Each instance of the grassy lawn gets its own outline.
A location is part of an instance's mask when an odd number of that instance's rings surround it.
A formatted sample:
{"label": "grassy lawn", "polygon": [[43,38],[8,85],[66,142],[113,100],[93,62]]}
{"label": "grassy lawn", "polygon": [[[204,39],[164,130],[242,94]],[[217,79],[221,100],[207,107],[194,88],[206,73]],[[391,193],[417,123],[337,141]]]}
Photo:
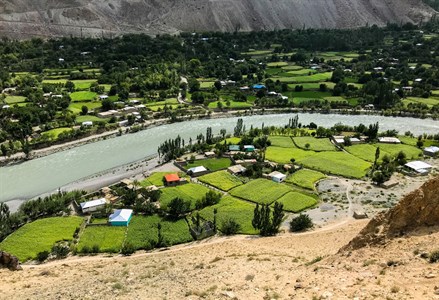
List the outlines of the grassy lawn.
{"label": "grassy lawn", "polygon": [[181,177],[179,178],[187,177],[185,173],[181,172],[153,172],[149,177],[144,180],[140,182],[140,185],[145,187],[149,186],[154,185],[158,187],[160,186],[164,186],[164,184],[163,180],[165,175],[170,174],[176,173]]}
{"label": "grassy lawn", "polygon": [[200,82],[200,88],[203,89],[209,89],[213,87],[214,85],[214,81],[204,81]]}
{"label": "grassy lawn", "polygon": [[287,71],[294,70],[300,70],[304,68],[302,66],[294,65],[287,65],[289,66],[282,67],[282,69]]}
{"label": "grassy lawn", "polygon": [[21,96],[6,96],[5,100],[4,100],[6,104],[10,104],[9,105],[18,103],[25,102],[26,98],[27,97]]}
{"label": "grassy lawn", "polygon": [[[163,110],[165,106],[166,105],[155,105],[151,106],[148,106],[146,107],[152,111],[157,112],[155,111]],[[175,110],[180,105],[175,104],[173,105],[167,105],[167,107],[172,108],[170,109]]]}
{"label": "grassy lawn", "polygon": [[82,106],[84,106],[88,107],[89,111],[92,110],[100,108],[102,106],[101,102],[73,102],[69,105],[68,109],[74,113],[76,113],[78,114],[82,112]]}
{"label": "grassy lawn", "polygon": [[271,62],[267,63],[267,66],[270,67],[283,67],[288,66],[288,63],[286,62]]}
{"label": "grassy lawn", "polygon": [[197,160],[192,163],[190,163],[185,167],[188,169],[199,166],[203,166],[209,170],[211,171],[215,171],[219,170],[224,169],[232,165],[231,159],[227,158],[211,158],[213,159],[209,159]]}
{"label": "grassy lawn", "polygon": [[229,137],[231,138],[227,138],[226,141],[227,144],[231,144],[235,145],[240,143],[241,139],[242,138],[236,137]]}
{"label": "grassy lawn", "polygon": [[277,202],[279,202],[283,204],[283,209],[287,211],[295,212],[296,213],[308,208],[314,206],[318,201],[312,197],[309,196],[298,192],[289,192],[280,198]]}
{"label": "grassy lawn", "polygon": [[51,248],[57,241],[72,240],[75,229],[79,227],[83,221],[83,218],[79,217],[54,217],[52,218],[48,218],[40,219],[25,225],[10,235],[3,241],[0,244],[0,249],[13,254],[18,257],[21,262],[36,258],[38,253],[44,251],[51,251]]}
{"label": "grassy lawn", "polygon": [[326,176],[322,173],[317,171],[305,169],[302,169],[298,171],[287,177],[286,182],[289,182],[301,187],[313,190],[315,189],[315,183],[321,179],[326,178]]}
{"label": "grassy lawn", "polygon": [[316,71],[311,69],[301,69],[299,70],[294,70],[288,71],[288,74],[291,74],[292,76],[296,76],[311,75],[316,73]]}
{"label": "grassy lawn", "polygon": [[317,153],[313,151],[308,151],[296,148],[287,148],[281,147],[271,146],[267,148],[265,156],[267,160],[279,163],[290,163],[291,158],[294,158],[296,161],[301,160],[314,155]]}
{"label": "grassy lawn", "polygon": [[332,151],[336,150],[335,146],[330,142],[328,138],[324,138],[304,137],[294,137],[293,139],[298,148],[306,149],[306,144],[310,144],[308,149],[315,151]]}
{"label": "grassy lawn", "polygon": [[298,76],[292,77],[280,78],[278,79],[282,82],[286,82],[297,83],[316,82],[325,81],[330,79],[332,75],[332,72],[322,72],[324,73],[319,73],[308,76]]}
{"label": "grassy lawn", "polygon": [[422,155],[422,150],[413,146],[402,144],[391,144],[377,143],[379,144],[374,144],[375,147],[380,147],[380,150],[388,153],[392,156],[396,156],[401,150],[405,153],[408,160],[415,159],[419,158],[420,155]]}
{"label": "grassy lawn", "polygon": [[296,148],[292,140],[289,136],[269,136],[269,140],[271,141],[271,146],[289,148]]}
{"label": "grassy lawn", "polygon": [[231,108],[242,109],[252,107],[253,105],[252,103],[236,101],[229,101],[230,105],[231,106],[227,106],[227,101],[213,101],[215,102],[210,102],[207,107],[213,109],[218,108],[218,102],[221,102],[223,108]]}
{"label": "grassy lawn", "polygon": [[86,79],[88,80],[73,80],[72,82],[74,83],[75,87],[75,89],[80,90],[87,90],[92,86],[90,85],[98,80],[91,79],[91,80]]}
{"label": "grassy lawn", "polygon": [[132,244],[136,250],[141,249],[151,249],[150,241],[157,242],[158,231],[157,224],[161,223],[162,227],[161,232],[167,244],[170,245],[178,244],[188,242],[192,240],[187,223],[184,219],[182,219],[175,221],[171,221],[163,219],[157,215],[151,216],[133,216],[127,231],[126,241]]}
{"label": "grassy lawn", "polygon": [[165,210],[169,204],[174,198],[178,197],[186,201],[190,201],[191,204],[190,209],[193,210],[197,201],[198,200],[202,199],[209,190],[208,188],[199,184],[189,183],[178,186],[174,187],[168,187],[161,189],[162,193],[159,200],[160,202],[160,207]]}
{"label": "grassy lawn", "polygon": [[362,178],[367,174],[367,170],[371,167],[370,163],[365,161],[350,154],[343,152],[331,152],[328,151],[324,152],[319,152],[309,157],[299,160],[298,162],[303,165],[309,168],[332,174],[355,178]]}
{"label": "grassy lawn", "polygon": [[273,52],[272,50],[254,50],[246,52],[240,53],[244,55],[249,55],[260,56],[269,54]]}
{"label": "grassy lawn", "polygon": [[86,246],[90,248],[96,245],[99,247],[99,252],[118,253],[122,246],[124,240],[127,227],[100,226],[88,226],[81,235],[78,247],[78,252],[82,252],[82,249]]}
{"label": "grassy lawn", "polygon": [[42,84],[58,84],[65,85],[65,84],[67,81],[67,79],[47,79],[42,81]]}
{"label": "grassy lawn", "polygon": [[50,137],[48,138],[54,140],[58,138],[59,134],[63,133],[64,132],[68,132],[72,130],[72,128],[64,127],[59,127],[61,128],[52,129],[44,132],[41,134]]}
{"label": "grassy lawn", "polygon": [[288,87],[292,90],[294,90],[296,85],[298,85],[302,86],[304,90],[317,90],[320,88],[320,84],[326,84],[327,88],[329,89],[333,89],[335,85],[335,83],[331,82],[313,82],[315,83],[310,83],[292,84],[288,84]]}
{"label": "grassy lawn", "polygon": [[285,194],[293,190],[286,185],[277,183],[267,179],[256,179],[235,188],[230,191],[231,195],[250,201],[257,203],[264,204],[270,204],[277,200]]}
{"label": "grassy lawn", "polygon": [[90,115],[86,115],[84,116],[77,116],[75,120],[76,123],[78,124],[82,124],[82,122],[89,121],[97,122],[98,121],[106,121],[106,119],[104,119],[94,116]]}
{"label": "grassy lawn", "polygon": [[255,205],[235,198],[230,196],[227,196],[222,198],[218,204],[204,208],[200,212],[201,217],[207,220],[213,221],[214,212],[215,207],[217,210],[217,224],[220,229],[222,222],[228,218],[232,218],[233,219],[240,224],[241,227],[238,233],[247,234],[257,234],[257,232],[252,226],[252,220],[253,218]]}
{"label": "grassy lawn", "polygon": [[[374,162],[375,158],[376,148],[374,145],[368,144],[357,144],[359,145],[354,145],[346,147],[344,149],[353,155],[362,159],[370,162]],[[378,162],[379,161],[383,160],[382,159],[386,154],[388,155],[390,154],[380,148],[380,154]]]}
{"label": "grassy lawn", "polygon": [[81,91],[77,92],[74,92],[70,94],[71,99],[73,102],[90,101],[95,100],[97,95],[95,92],[85,91]]}
{"label": "grassy lawn", "polygon": [[221,190],[226,191],[227,191],[240,185],[242,185],[242,181],[237,177],[224,170],[225,171],[220,171],[204,175],[198,178],[200,181],[213,186]]}

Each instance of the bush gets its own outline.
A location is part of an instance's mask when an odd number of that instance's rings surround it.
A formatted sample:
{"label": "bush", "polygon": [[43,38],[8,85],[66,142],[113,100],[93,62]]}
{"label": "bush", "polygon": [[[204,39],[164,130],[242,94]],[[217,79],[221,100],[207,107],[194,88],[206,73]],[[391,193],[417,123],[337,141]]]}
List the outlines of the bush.
{"label": "bush", "polygon": [[135,252],[135,248],[130,242],[126,242],[123,246],[121,250],[121,253],[124,255],[128,256],[134,253]]}
{"label": "bush", "polygon": [[292,219],[292,220],[290,223],[290,231],[295,232],[303,231],[309,228],[311,228],[313,227],[313,223],[311,219],[308,215],[304,214],[300,214],[300,215]]}
{"label": "bush", "polygon": [[239,231],[241,227],[239,223],[237,223],[234,219],[230,218],[224,220],[221,225],[220,230],[223,234],[227,235],[231,235],[235,234]]}
{"label": "bush", "polygon": [[98,253],[100,252],[100,248],[98,244],[94,244],[91,249],[91,253]]}
{"label": "bush", "polygon": [[70,249],[68,245],[64,243],[57,243],[59,244],[55,244],[52,248],[52,253],[57,259],[64,258],[67,256],[70,251]]}
{"label": "bush", "polygon": [[431,263],[435,263],[439,261],[439,250],[434,250],[436,251],[431,252],[429,256],[429,262]]}
{"label": "bush", "polygon": [[39,252],[37,255],[37,259],[40,263],[41,262],[45,261],[48,257],[50,253],[47,251],[41,251],[43,252]]}

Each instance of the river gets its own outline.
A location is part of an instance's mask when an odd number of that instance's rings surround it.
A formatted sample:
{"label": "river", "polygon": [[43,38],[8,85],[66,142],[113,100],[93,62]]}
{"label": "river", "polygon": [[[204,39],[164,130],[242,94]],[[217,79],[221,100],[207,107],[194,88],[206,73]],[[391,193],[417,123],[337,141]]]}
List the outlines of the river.
{"label": "river", "polygon": [[[14,165],[0,168],[0,202],[28,199],[45,193],[54,191],[67,184],[97,173],[119,166],[134,162],[155,154],[160,143],[167,139],[176,137],[178,134],[188,142],[190,136],[194,139],[198,133],[205,133],[206,127],[211,126],[214,134],[218,134],[221,128],[227,129],[227,133],[232,133],[238,118],[230,118],[197,120],[165,125],[118,137],[92,143]],[[339,122],[353,126],[362,123],[366,125],[377,122],[380,124],[380,131],[390,129],[396,129],[402,134],[408,130],[416,135],[424,133],[439,133],[439,121],[428,119],[422,119],[365,115],[308,114],[302,113],[299,116],[299,122],[303,124],[315,123],[319,126],[329,127]],[[282,126],[288,123],[288,119],[296,114],[278,114],[276,115],[259,115],[242,117],[247,129],[252,125],[260,128],[263,122],[266,126]]]}

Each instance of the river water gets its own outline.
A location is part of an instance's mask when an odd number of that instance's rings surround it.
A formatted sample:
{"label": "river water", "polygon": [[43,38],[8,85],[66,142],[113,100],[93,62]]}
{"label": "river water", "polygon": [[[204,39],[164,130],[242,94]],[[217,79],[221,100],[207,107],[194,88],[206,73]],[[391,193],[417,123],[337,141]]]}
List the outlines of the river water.
{"label": "river water", "polygon": [[[190,121],[160,126],[142,131],[81,146],[15,165],[0,168],[0,202],[21,199],[28,199],[49,192],[54,191],[60,187],[83,178],[112,168],[140,160],[148,156],[156,154],[158,146],[165,140],[180,135],[188,144],[189,137],[195,138],[197,134],[206,132],[206,127],[212,127],[213,134],[219,134],[220,129],[224,128],[231,134],[238,118],[230,118],[199,120]],[[423,119],[361,115],[309,114],[301,113],[298,121],[303,124],[315,123],[319,126],[329,127],[339,122],[353,126],[362,123],[366,125],[377,122],[380,124],[380,131],[390,129],[396,129],[402,134],[408,130],[416,135],[424,133],[434,134],[439,132],[439,121],[428,119]],[[278,114],[276,115],[260,115],[243,117],[247,130],[252,125],[260,128],[263,122],[266,126],[282,126],[288,123],[288,119],[296,114]]]}

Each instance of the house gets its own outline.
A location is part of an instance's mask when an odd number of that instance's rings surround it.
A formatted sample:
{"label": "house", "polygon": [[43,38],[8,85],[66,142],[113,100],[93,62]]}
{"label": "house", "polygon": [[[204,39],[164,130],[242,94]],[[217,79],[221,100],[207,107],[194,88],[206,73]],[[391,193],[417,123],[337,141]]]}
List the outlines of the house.
{"label": "house", "polygon": [[273,171],[275,172],[271,172],[268,176],[272,179],[272,181],[280,183],[284,181],[285,180],[287,176],[284,174],[280,172],[277,171]]}
{"label": "house", "polygon": [[332,136],[332,140],[337,144],[344,144],[344,136]]}
{"label": "house", "polygon": [[91,121],[84,121],[83,123],[82,121],[82,126],[86,127],[93,126],[93,122]]}
{"label": "house", "polygon": [[100,199],[89,201],[81,203],[80,204],[81,209],[83,213],[87,213],[96,211],[105,207],[106,201],[106,199],[104,198],[100,198]]}
{"label": "house", "polygon": [[180,177],[175,173],[171,173],[173,174],[168,174],[164,176],[166,186],[174,186],[178,185],[180,181]]}
{"label": "house", "polygon": [[238,145],[229,145],[228,149],[230,150],[228,151],[240,151],[240,146]]}
{"label": "house", "polygon": [[235,175],[244,173],[246,170],[246,168],[241,165],[237,164],[238,165],[234,165],[227,168],[227,171],[232,174]]}
{"label": "house", "polygon": [[109,96],[107,95],[100,95],[99,98],[100,100],[104,100],[109,98]]}
{"label": "house", "polygon": [[243,147],[245,152],[253,152],[255,151],[255,147],[252,145],[244,145],[244,147]]}
{"label": "house", "polygon": [[414,81],[419,83],[422,82],[423,79],[421,78],[416,78]]}
{"label": "house", "polygon": [[439,147],[433,146],[428,147],[424,148],[423,153],[424,155],[432,157],[438,157],[439,155]]}
{"label": "house", "polygon": [[278,96],[278,93],[273,91],[271,91],[267,93],[269,97],[270,96],[274,96],[274,97]]}
{"label": "house", "polygon": [[352,138],[351,136],[350,141],[352,145],[359,144],[362,142],[360,139],[353,137]]}
{"label": "house", "polygon": [[431,171],[432,167],[432,166],[424,162],[420,161],[411,161],[413,162],[406,163],[404,166],[411,171],[413,171],[418,174],[421,175],[425,175],[429,173]]}
{"label": "house", "polygon": [[111,226],[128,226],[130,221],[132,217],[133,210],[129,209],[119,209],[114,211],[114,213],[109,216],[109,222]]}
{"label": "house", "polygon": [[266,86],[262,84],[256,84],[251,87],[255,90],[259,90],[266,89]]}
{"label": "house", "polygon": [[206,152],[204,153],[205,157],[210,158],[215,157],[216,153],[215,155],[215,152],[211,151]]}
{"label": "house", "polygon": [[374,104],[368,104],[363,107],[366,109],[368,109],[373,110],[374,108]]}
{"label": "house", "polygon": [[379,140],[380,143],[396,144],[400,144],[401,142],[398,138],[394,137],[380,137]]}
{"label": "house", "polygon": [[122,120],[124,121],[119,121],[118,124],[120,127],[124,127],[128,125],[129,121],[128,123],[128,120]]}
{"label": "house", "polygon": [[119,112],[116,110],[110,110],[102,112],[101,112],[96,115],[101,118],[105,118],[114,116],[119,115]]}
{"label": "house", "polygon": [[241,92],[242,91],[248,91],[250,88],[248,86],[244,86],[239,88]]}
{"label": "house", "polygon": [[353,217],[356,219],[364,219],[368,218],[367,214],[364,211],[360,210],[355,210],[353,214]]}
{"label": "house", "polygon": [[196,167],[195,167],[188,169],[187,173],[191,175],[192,176],[200,176],[205,174],[209,172],[208,171],[204,166],[198,166]]}

